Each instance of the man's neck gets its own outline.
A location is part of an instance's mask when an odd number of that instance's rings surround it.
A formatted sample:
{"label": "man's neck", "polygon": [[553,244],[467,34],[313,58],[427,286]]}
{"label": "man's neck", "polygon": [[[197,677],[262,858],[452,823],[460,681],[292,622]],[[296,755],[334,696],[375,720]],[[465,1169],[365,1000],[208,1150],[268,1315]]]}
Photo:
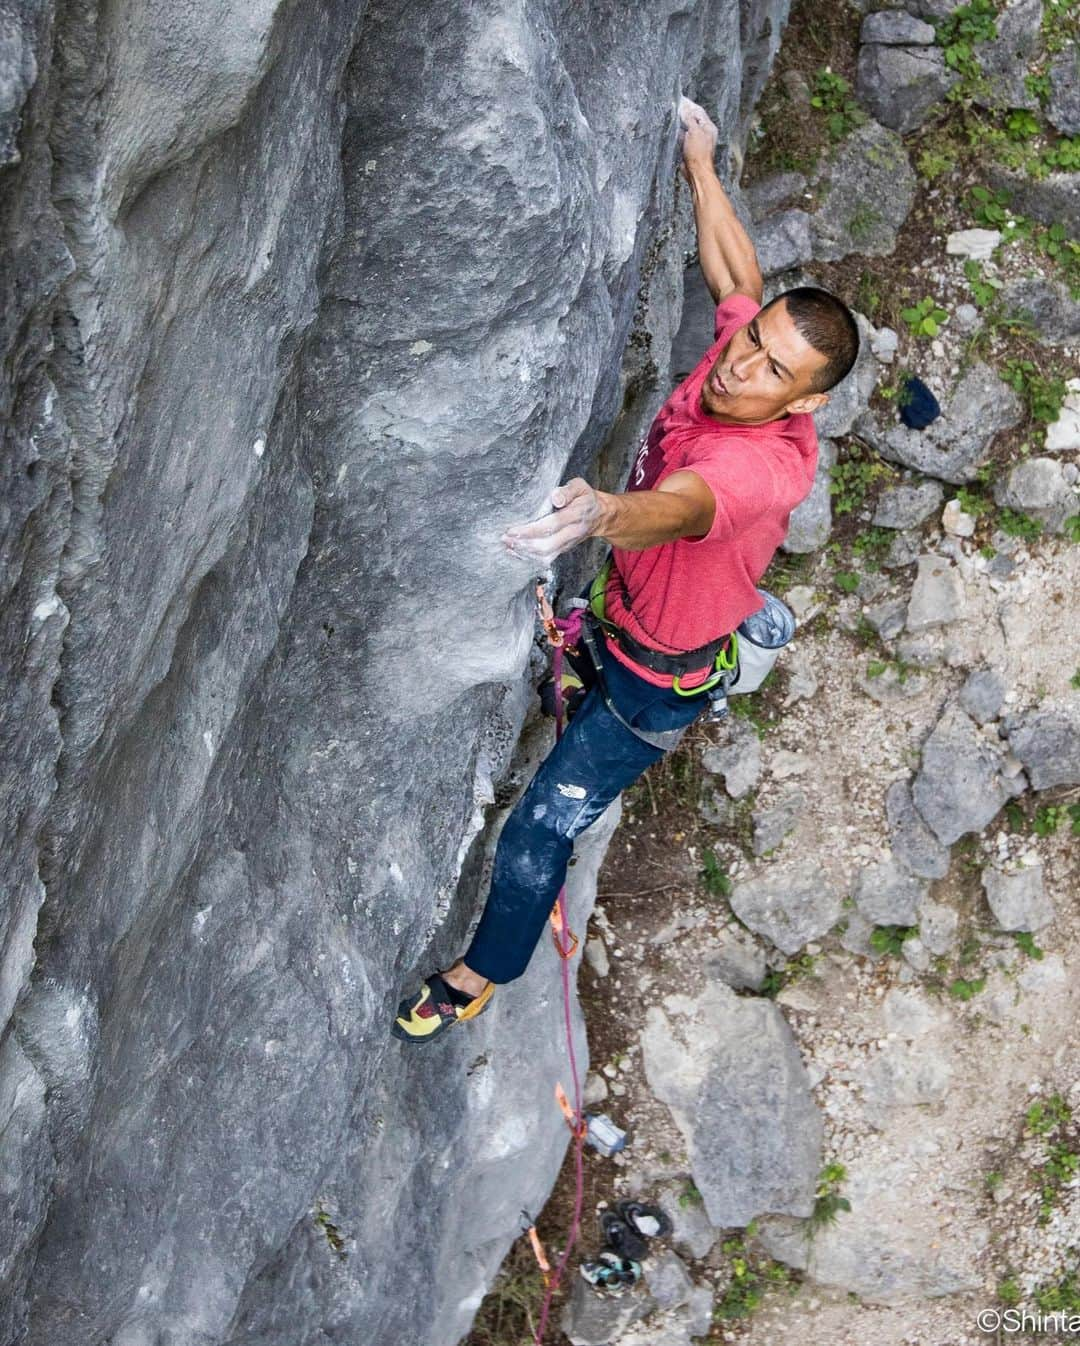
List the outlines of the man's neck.
{"label": "man's neck", "polygon": [[760,425],[784,421],[790,418],[791,412],[786,412],[780,416],[769,417],[756,421],[747,421],[710,412],[705,408],[699,396],[698,403],[700,409],[708,418],[725,425]]}

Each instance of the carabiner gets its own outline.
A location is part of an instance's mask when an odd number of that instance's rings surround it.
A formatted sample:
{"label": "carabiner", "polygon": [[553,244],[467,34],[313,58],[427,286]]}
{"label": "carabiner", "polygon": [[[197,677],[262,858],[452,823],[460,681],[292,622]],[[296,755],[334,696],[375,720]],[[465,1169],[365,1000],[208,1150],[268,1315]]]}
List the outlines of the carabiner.
{"label": "carabiner", "polygon": [[690,689],[683,689],[680,684],[680,675],[673,675],[672,689],[680,696],[689,697],[701,692],[706,692],[717,686],[737,665],[737,634],[733,632],[726,646],[719,651],[714,660],[715,673],[703,683]]}

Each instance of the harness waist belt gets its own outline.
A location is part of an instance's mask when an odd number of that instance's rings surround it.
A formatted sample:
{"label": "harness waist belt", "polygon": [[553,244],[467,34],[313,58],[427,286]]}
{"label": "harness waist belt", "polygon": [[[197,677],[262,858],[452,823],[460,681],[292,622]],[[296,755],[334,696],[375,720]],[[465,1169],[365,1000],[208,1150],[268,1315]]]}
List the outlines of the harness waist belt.
{"label": "harness waist belt", "polygon": [[590,609],[601,624],[605,632],[615,640],[631,659],[656,672],[680,676],[701,668],[715,659],[716,655],[727,647],[731,638],[728,633],[694,649],[673,654],[656,650],[639,642],[627,631],[605,616],[604,593],[612,564],[610,555],[590,587]]}

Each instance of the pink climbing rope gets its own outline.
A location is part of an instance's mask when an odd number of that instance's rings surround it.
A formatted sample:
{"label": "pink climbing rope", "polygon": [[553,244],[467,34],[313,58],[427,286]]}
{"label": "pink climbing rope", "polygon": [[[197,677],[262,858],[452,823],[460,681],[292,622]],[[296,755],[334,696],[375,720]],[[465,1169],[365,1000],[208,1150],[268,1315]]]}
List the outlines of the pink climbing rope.
{"label": "pink climbing rope", "polygon": [[[579,1233],[584,1190],[583,1149],[586,1130],[582,1110],[581,1089],[572,1032],[569,960],[573,950],[567,918],[565,884],[560,889],[557,899],[560,926],[555,935],[560,955],[565,1030],[574,1094],[572,1128],[574,1138],[575,1195],[573,1214],[566,1247],[547,1285],[537,1329],[533,1339],[535,1346],[541,1346],[552,1299]],[[561,738],[563,730],[563,701],[561,680],[565,644],[575,644],[580,634],[583,610],[578,607],[565,619],[555,618],[543,593],[543,585],[537,585],[537,593],[541,617],[553,648],[553,668],[555,701],[556,741]]]}

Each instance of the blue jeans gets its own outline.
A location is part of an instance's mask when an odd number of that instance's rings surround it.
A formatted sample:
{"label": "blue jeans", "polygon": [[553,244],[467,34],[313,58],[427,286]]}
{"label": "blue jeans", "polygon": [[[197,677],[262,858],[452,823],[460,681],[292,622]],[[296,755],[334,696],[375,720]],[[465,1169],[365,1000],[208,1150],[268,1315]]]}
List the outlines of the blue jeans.
{"label": "blue jeans", "polygon": [[[636,736],[612,715],[594,685],[504,824],[495,853],[492,881],[485,909],[464,960],[473,971],[497,984],[523,975],[562,886],[575,837],[599,817],[613,800],[664,753]],[[688,725],[710,704],[706,695],[686,697],[641,679],[609,653],[603,650],[605,679],[613,702],[626,721],[643,729],[661,731]]]}

